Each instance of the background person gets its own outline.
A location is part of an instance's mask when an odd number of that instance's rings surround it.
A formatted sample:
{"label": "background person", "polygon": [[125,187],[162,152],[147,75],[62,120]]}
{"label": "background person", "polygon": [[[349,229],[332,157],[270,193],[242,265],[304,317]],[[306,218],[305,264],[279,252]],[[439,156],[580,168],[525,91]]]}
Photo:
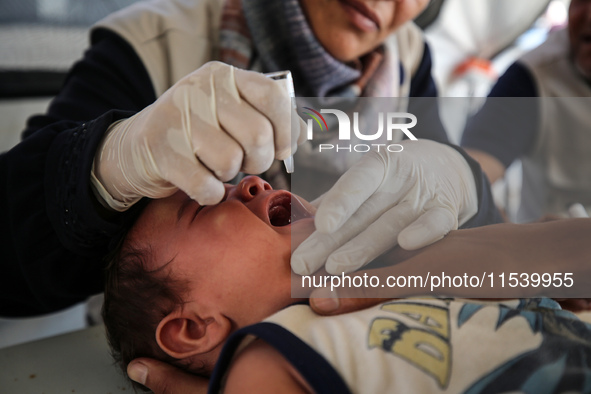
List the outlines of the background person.
{"label": "background person", "polygon": [[[525,55],[508,69],[493,88],[485,105],[467,124],[462,140],[462,145],[473,157],[477,159],[492,182],[502,177],[507,167],[516,159],[521,159],[523,166],[522,200],[517,221],[533,221],[545,214],[555,214],[566,215],[570,205],[578,202],[589,208],[591,204],[590,162],[591,136],[587,130],[591,120],[588,109],[591,92],[591,2],[584,0],[572,0],[569,7],[567,28],[551,32],[546,42]],[[525,99],[502,99],[502,97],[517,97]]]}

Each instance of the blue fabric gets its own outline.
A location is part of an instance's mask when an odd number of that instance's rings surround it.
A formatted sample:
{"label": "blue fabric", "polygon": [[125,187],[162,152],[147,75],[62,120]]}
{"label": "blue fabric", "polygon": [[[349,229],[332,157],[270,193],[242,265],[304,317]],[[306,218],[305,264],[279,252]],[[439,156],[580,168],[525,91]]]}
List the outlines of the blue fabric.
{"label": "blue fabric", "polygon": [[493,87],[488,97],[538,97],[539,95],[534,79],[530,72],[525,66],[518,62],[510,66]]}
{"label": "blue fabric", "polygon": [[[430,50],[428,44],[425,42],[423,55],[421,62],[414,75],[411,76],[411,81],[409,97],[437,97],[438,95],[437,89],[431,73],[432,69],[432,59]],[[401,70],[402,70],[400,79],[402,84],[404,80],[407,76],[403,75],[403,71],[401,66]]]}
{"label": "blue fabric", "polygon": [[439,113],[439,107],[437,99],[437,89],[431,74],[432,62],[430,51],[428,46],[425,42],[422,60],[414,75],[410,76],[405,75],[403,67],[400,67],[401,71],[400,77],[402,85],[405,78],[411,77],[408,107],[408,112],[416,115],[419,121],[413,130],[417,138],[434,140],[435,141],[445,143],[449,142],[447,133],[441,121]]}

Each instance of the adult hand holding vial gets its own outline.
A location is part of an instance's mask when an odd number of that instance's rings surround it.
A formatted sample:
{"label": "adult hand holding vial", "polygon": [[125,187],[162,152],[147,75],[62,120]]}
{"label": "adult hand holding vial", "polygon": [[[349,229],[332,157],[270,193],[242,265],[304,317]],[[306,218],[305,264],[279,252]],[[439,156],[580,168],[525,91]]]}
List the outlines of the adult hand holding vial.
{"label": "adult hand holding vial", "polygon": [[293,109],[289,93],[277,83],[259,73],[237,69],[219,62],[211,62],[198,69],[175,84],[154,103],[132,117],[112,125],[95,157],[93,184],[108,206],[117,211],[125,210],[142,197],[165,198],[180,189],[202,205],[218,203],[224,196],[223,182],[231,180],[240,171],[253,174],[261,173],[268,169],[274,159],[285,160],[298,148],[292,142],[292,121],[295,134],[306,126]]}

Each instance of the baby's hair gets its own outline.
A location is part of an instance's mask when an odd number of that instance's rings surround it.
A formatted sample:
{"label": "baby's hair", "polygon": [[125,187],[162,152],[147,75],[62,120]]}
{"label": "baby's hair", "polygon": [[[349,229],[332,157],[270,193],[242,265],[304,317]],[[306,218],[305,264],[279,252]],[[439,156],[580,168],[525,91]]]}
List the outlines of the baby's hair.
{"label": "baby's hair", "polygon": [[[137,357],[149,357],[170,363],[186,369],[187,364],[170,356],[160,349],[155,336],[157,326],[162,319],[184,303],[183,298],[189,287],[188,281],[179,279],[172,274],[167,263],[155,270],[148,270],[153,254],[150,248],[134,248],[124,241],[114,252],[109,260],[106,271],[105,294],[102,312],[112,356],[125,373],[128,363]],[[137,389],[144,387],[134,384]]]}

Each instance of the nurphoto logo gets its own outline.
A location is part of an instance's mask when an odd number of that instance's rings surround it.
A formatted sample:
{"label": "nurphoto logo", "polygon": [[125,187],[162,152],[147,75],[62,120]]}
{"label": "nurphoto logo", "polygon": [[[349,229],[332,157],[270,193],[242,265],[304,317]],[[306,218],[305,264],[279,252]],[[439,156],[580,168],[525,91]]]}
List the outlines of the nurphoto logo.
{"label": "nurphoto logo", "polygon": [[[386,113],[382,112],[377,113],[377,131],[365,133],[360,130],[359,112],[353,112],[353,122],[351,122],[349,115],[343,111],[335,109],[322,109],[319,111],[309,107],[303,108],[310,112],[303,112],[310,117],[307,122],[307,139],[311,141],[314,139],[314,125],[316,124],[321,133],[329,132],[328,124],[323,114],[330,114],[335,116],[338,123],[338,138],[339,142],[349,142],[336,144],[322,143],[318,145],[319,152],[328,151],[342,151],[363,153],[373,149],[379,151],[384,148],[390,152],[402,152],[403,146],[392,142],[394,138],[394,131],[400,130],[411,140],[418,140],[409,129],[413,128],[417,123],[417,117],[411,113],[393,112]],[[350,143],[353,138],[360,141],[372,141],[375,143],[364,143],[354,144]],[[384,141],[384,132],[385,136],[386,141]]]}

